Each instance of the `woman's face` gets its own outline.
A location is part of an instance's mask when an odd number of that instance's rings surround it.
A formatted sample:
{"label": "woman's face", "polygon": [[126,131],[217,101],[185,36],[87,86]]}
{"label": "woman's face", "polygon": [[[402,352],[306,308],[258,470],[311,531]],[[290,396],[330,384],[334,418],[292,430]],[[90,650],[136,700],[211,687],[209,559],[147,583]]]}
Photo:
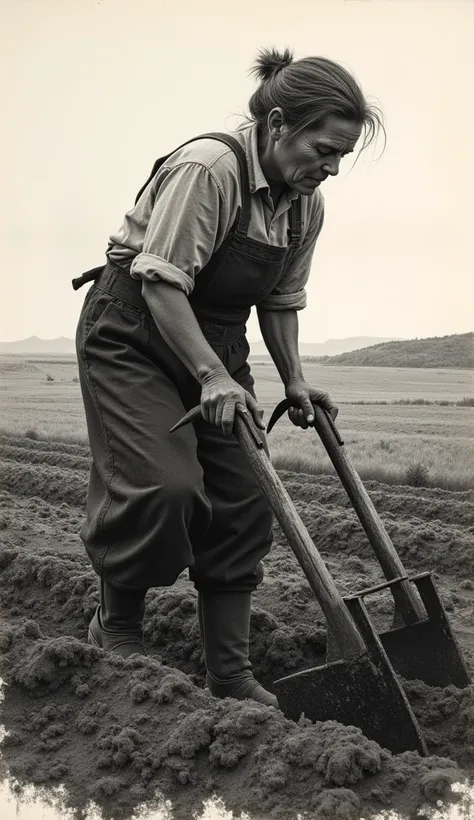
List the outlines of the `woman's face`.
{"label": "woman's face", "polygon": [[279,123],[277,116],[274,122],[269,121],[269,138],[266,151],[269,163],[270,175],[274,177],[275,182],[281,182],[302,195],[311,195],[314,191],[329,175],[334,176],[338,174],[341,159],[353,151],[357,142],[361,135],[362,127],[340,117],[330,115],[315,129],[306,129],[293,137],[285,138],[289,128],[284,122]]}

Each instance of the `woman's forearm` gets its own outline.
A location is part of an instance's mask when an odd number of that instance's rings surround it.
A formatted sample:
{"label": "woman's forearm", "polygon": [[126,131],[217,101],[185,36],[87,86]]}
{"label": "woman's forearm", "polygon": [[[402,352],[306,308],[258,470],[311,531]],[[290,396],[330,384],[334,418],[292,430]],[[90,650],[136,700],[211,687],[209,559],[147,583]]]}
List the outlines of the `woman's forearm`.
{"label": "woman's forearm", "polygon": [[211,371],[223,371],[224,366],[205,338],[201,330],[185,293],[172,285],[162,281],[155,281],[143,280],[142,293],[148,305],[153,318],[164,340],[192,374],[200,383]]}
{"label": "woman's forearm", "polygon": [[264,341],[276,366],[283,383],[286,387],[292,380],[304,380],[298,348],[298,318],[296,310],[285,310],[283,311],[257,311],[259,323]]}

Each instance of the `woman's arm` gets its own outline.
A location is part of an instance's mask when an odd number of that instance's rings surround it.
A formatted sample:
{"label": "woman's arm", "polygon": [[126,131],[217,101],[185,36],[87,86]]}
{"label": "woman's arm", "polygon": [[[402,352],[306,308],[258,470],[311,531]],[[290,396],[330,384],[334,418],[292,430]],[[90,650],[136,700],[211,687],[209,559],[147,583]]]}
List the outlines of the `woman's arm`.
{"label": "woman's arm", "polygon": [[289,267],[275,289],[256,309],[263,338],[282,380],[287,398],[293,399],[294,407],[288,412],[293,424],[306,428],[314,419],[312,403],[319,403],[335,418],[337,414],[337,407],[325,391],[307,384],[304,379],[298,348],[298,317],[297,312],[306,306],[306,293],[305,288],[309,275],[315,246],[324,222],[324,200],[320,191],[312,204],[312,212],[308,229],[301,247],[293,259]]}
{"label": "woman's arm", "polygon": [[282,381],[285,387],[292,381],[296,379],[303,380],[302,366],[300,360],[298,346],[298,336],[299,328],[297,310],[276,310],[274,311],[258,311],[258,319],[263,339],[277,368]]}
{"label": "woman's arm", "polygon": [[289,410],[289,416],[294,425],[307,428],[314,420],[313,404],[319,404],[329,412],[335,419],[339,410],[327,392],[307,384],[304,378],[298,350],[298,319],[296,310],[278,311],[259,311],[258,316],[263,338],[283,382],[286,396],[293,401],[293,408]]}
{"label": "woman's arm", "polygon": [[196,379],[201,383],[204,377],[213,371],[225,371],[224,366],[205,338],[190,305],[188,298],[184,292],[173,285],[163,281],[142,280],[142,293],[150,309],[153,318],[161,334],[169,346]]}
{"label": "woman's arm", "polygon": [[[231,376],[202,333],[191,307],[188,298],[194,287],[194,280],[226,235],[234,218],[232,203],[238,203],[238,167],[221,169],[222,180],[200,162],[182,163],[168,172],[159,187],[152,211],[149,216],[142,252],[135,257],[131,267],[132,278],[142,279],[142,293],[148,305],[154,321],[167,344],[201,385],[201,408],[204,419],[221,427],[225,434],[232,432],[236,406],[251,412],[257,425],[262,428],[261,411],[254,399]],[[229,197],[222,197],[223,189],[228,193]]]}
{"label": "woman's arm", "polygon": [[236,407],[245,412],[250,411],[257,426],[261,429],[265,428],[262,419],[262,411],[255,399],[232,378],[223,364],[204,337],[185,293],[169,283],[144,280],[142,286],[142,292],[157,326],[165,341],[201,385],[201,410],[203,418],[210,423],[221,427],[224,434],[229,435],[233,429]]}

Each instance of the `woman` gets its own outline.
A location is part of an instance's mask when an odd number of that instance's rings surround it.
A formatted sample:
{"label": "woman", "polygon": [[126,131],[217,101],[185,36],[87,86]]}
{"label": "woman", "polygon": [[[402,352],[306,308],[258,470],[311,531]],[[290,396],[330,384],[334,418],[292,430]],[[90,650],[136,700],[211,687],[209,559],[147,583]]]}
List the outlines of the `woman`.
{"label": "woman", "polygon": [[[186,567],[198,593],[198,613],[210,691],[217,697],[249,698],[278,707],[277,699],[254,679],[249,658],[249,630],[252,593],[264,577],[261,563],[272,543],[272,513],[232,432],[235,408],[250,413],[263,436],[264,425],[247,359],[250,350],[245,335],[250,309],[256,304],[262,335],[295,408],[288,413],[293,423],[305,429],[313,421],[312,403],[319,403],[335,417],[338,409],[326,392],[305,382],[298,354],[298,311],[306,306],[305,289],[315,245],[323,223],[323,201],[319,186],[327,177],[337,175],[341,158],[353,151],[362,133],[366,147],[382,124],[376,110],[368,106],[356,81],[341,66],[320,57],[293,61],[291,53],[262,50],[253,68],[261,82],[249,103],[251,122],[230,135],[195,138],[158,161],[118,232],[110,238],[105,266],[83,275],[74,287],[96,278],[85,299],[76,334],[80,378],[92,455],[86,518],[80,535],[100,581],[100,604],[89,626],[89,642],[127,657],[135,652],[144,653],[141,630],[147,589],[172,585]],[[170,435],[169,430],[187,410],[200,403],[203,419]]]}

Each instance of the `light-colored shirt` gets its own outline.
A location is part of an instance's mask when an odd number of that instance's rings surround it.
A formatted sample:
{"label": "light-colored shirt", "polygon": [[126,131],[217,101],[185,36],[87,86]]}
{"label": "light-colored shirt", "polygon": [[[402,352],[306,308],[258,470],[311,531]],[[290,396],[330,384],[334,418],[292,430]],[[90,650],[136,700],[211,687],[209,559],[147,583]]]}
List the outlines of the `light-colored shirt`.
{"label": "light-colored shirt", "polygon": [[[131,265],[130,274],[135,279],[162,280],[175,286],[190,295],[196,278],[229,234],[242,202],[239,164],[234,152],[224,143],[211,139],[200,139],[178,149],[166,160],[150,182],[137,203],[125,216],[121,228],[110,238],[107,254],[112,261],[124,267]],[[295,192],[283,193],[275,208],[270,193],[270,188],[261,168],[258,155],[257,126],[252,125],[232,133],[246,153],[250,186],[251,217],[248,234],[254,240],[280,247],[288,244],[289,213],[292,201],[300,195]],[[272,293],[258,307],[265,310],[301,309],[306,306],[306,289],[315,245],[323,224],[324,202],[321,192],[317,188],[312,196],[301,196],[302,241],[299,249]]]}

